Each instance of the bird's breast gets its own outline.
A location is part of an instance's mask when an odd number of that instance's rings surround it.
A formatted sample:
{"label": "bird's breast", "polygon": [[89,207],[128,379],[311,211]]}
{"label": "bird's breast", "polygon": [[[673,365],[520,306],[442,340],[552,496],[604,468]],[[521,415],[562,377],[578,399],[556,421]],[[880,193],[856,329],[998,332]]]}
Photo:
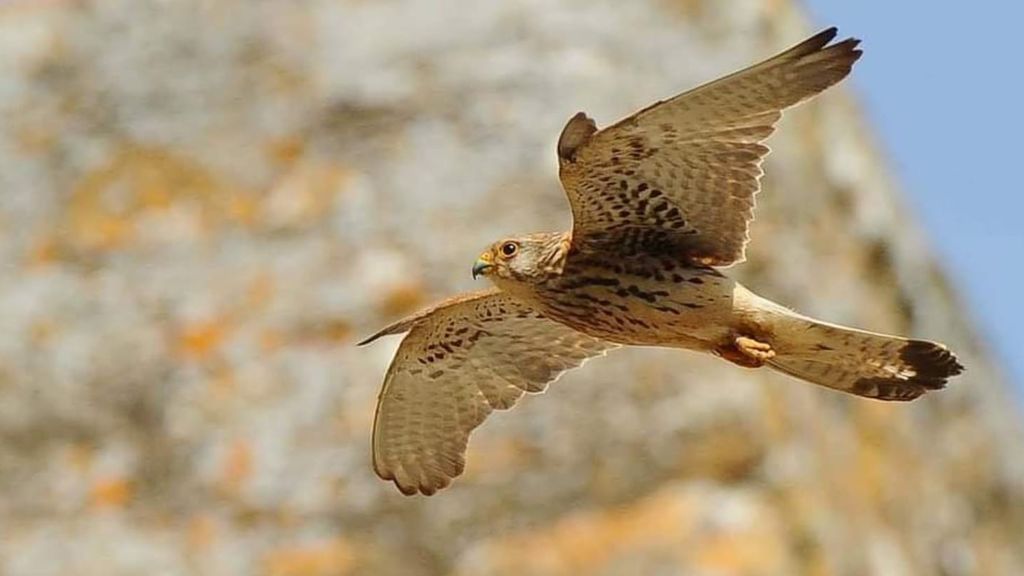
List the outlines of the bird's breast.
{"label": "bird's breast", "polygon": [[670,346],[701,349],[711,347],[728,334],[732,313],[732,294],[735,283],[713,269],[688,267],[673,259],[645,258],[617,260],[590,259],[567,263],[563,274],[539,284],[536,290],[536,300],[546,315],[592,336],[624,344]]}

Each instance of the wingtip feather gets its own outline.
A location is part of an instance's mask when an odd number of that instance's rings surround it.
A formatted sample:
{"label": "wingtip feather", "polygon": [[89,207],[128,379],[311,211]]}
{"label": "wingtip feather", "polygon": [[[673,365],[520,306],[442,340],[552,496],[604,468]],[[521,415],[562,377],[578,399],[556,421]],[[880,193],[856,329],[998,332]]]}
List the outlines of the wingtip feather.
{"label": "wingtip feather", "polygon": [[821,31],[800,43],[795,46],[792,50],[793,55],[797,57],[818,51],[826,46],[838,35],[838,28],[834,26]]}
{"label": "wingtip feather", "polygon": [[376,333],[358,342],[355,346],[363,346],[371,343],[385,335],[383,330]]}

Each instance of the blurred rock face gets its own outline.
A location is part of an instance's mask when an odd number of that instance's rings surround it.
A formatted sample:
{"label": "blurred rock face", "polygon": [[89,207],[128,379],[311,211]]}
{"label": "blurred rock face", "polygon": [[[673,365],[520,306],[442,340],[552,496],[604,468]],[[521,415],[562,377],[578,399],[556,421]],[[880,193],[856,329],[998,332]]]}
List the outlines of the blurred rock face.
{"label": "blurred rock face", "polygon": [[564,377],[549,393],[492,418],[471,440],[467,474],[433,499],[406,498],[371,473],[369,439],[376,394],[397,339],[357,350],[356,337],[437,298],[472,287],[468,268],[481,247],[507,233],[566,228],[570,216],[556,179],[554,140],[567,117],[583,108],[605,125],[649,103],[749,63],[803,38],[808,30],[788,3],[711,2],[327,1],[61,2],[8,2],[0,7],[0,321],[0,572],[7,574],[690,574],[695,575],[1024,574],[1024,478],[1020,434],[1007,392],[906,212],[855,107],[842,89],[787,115],[774,139],[748,261],[733,271],[763,294],[812,314],[859,326],[944,340],[960,353],[969,371],[948,390],[908,405],[876,404],[685,352],[635,349],[618,352]]}

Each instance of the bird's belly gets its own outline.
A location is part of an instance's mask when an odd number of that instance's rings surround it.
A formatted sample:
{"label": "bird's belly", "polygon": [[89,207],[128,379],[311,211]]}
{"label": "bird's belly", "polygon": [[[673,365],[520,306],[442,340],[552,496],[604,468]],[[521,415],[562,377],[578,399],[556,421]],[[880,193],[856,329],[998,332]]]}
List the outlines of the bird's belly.
{"label": "bird's belly", "polygon": [[538,295],[547,315],[589,335],[622,344],[704,349],[713,348],[728,338],[733,322],[733,291],[736,283],[712,270],[700,269],[682,269],[667,273],[649,274],[631,274],[618,270],[611,274],[569,276],[542,289]]}

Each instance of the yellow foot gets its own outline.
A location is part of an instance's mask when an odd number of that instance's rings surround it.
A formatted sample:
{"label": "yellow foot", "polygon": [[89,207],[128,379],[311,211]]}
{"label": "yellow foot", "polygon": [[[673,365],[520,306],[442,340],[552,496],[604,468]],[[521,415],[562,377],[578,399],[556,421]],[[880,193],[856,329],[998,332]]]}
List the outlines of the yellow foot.
{"label": "yellow foot", "polygon": [[719,347],[716,351],[718,355],[727,360],[741,366],[751,368],[757,368],[762,366],[768,361],[775,357],[775,353],[770,344],[762,342],[746,336],[737,336],[730,345]]}

